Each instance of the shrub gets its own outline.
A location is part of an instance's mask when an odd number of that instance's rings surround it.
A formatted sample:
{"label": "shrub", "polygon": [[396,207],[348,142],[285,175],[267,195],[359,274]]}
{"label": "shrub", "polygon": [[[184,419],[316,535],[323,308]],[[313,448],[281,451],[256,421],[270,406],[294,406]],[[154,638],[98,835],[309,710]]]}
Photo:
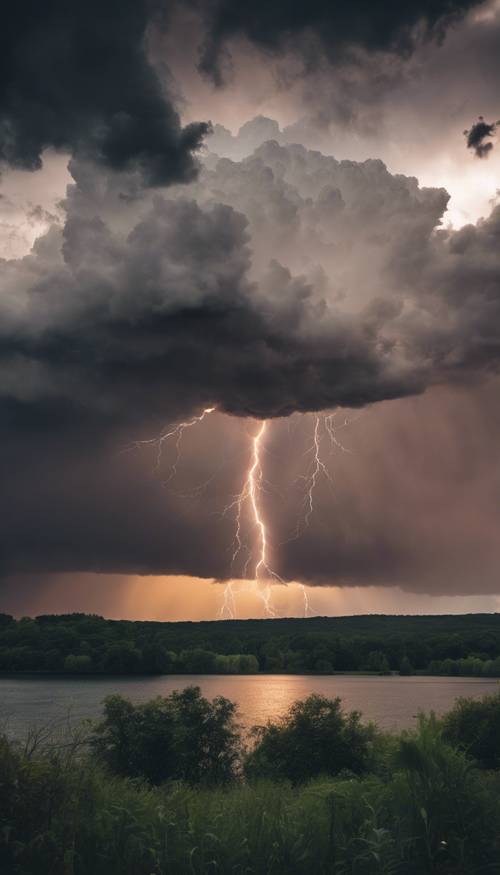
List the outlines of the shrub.
{"label": "shrub", "polygon": [[257,743],[247,759],[245,770],[248,777],[266,776],[276,779],[288,779],[295,783],[303,782],[321,774],[334,775],[344,770],[360,774],[367,769],[376,732],[372,725],[362,725],[359,712],[343,713],[340,698],[331,700],[314,693],[305,700],[294,703],[286,715],[278,722],[255,728],[253,733]]}
{"label": "shrub", "polygon": [[[13,744],[0,735],[0,873],[7,875],[244,875],[482,875],[500,871],[500,773],[479,771],[467,756],[444,740],[441,720],[421,717],[417,730],[392,736],[375,735],[372,765],[380,771],[380,756],[384,758],[384,775],[321,777],[295,787],[282,780],[237,781],[228,786],[192,786],[178,782],[157,787],[140,780],[111,775],[81,743],[86,736],[67,736],[54,740],[38,734],[32,744]],[[137,707],[117,696],[108,701],[121,716],[107,714],[108,753],[129,725],[141,724],[145,734],[134,739],[145,746],[152,720],[157,730],[168,712],[166,736],[176,742],[176,729],[188,727],[185,745],[194,745],[201,730],[201,746],[193,754],[202,761],[206,755],[205,718],[216,736],[217,722],[210,724],[214,704],[201,699],[199,690],[193,688]],[[296,705],[279,725],[292,724],[290,756],[303,761],[321,747],[328,723],[337,727],[330,739],[342,736],[351,716],[340,713],[339,702],[315,697]],[[153,735],[152,757],[161,753],[160,738]]]}
{"label": "shrub", "polygon": [[484,768],[498,768],[500,764],[500,693],[492,696],[487,696],[480,700],[459,698],[453,709],[443,719],[444,735],[452,744],[459,746],[475,759]]}
{"label": "shrub", "polygon": [[399,831],[405,834],[411,856],[421,861],[417,872],[474,873],[491,871],[493,857],[497,860],[495,847],[498,830],[498,805],[492,805],[493,794],[488,793],[480,775],[464,752],[451,746],[444,737],[441,722],[432,715],[428,717],[420,715],[417,731],[401,733],[395,759],[396,772],[392,780],[391,792],[387,798],[388,814],[400,822]]}
{"label": "shrub", "polygon": [[203,782],[212,783],[227,781],[234,777],[239,761],[239,738],[235,725],[235,705],[223,697],[217,697],[211,702],[202,697],[199,687],[188,687],[180,692],[175,691],[166,698],[159,697],[147,703],[135,705],[118,694],[105,699],[104,720],[96,726],[90,743],[98,758],[117,774],[129,777],[143,777],[155,785],[170,779],[182,779],[191,783]]}

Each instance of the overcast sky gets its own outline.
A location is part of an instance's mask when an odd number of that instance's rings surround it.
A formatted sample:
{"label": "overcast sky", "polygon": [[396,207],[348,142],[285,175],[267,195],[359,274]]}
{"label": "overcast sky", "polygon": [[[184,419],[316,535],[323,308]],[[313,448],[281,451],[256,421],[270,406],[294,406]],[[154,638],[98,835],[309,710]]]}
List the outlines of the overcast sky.
{"label": "overcast sky", "polygon": [[120,616],[174,619],[265,615],[267,579],[274,580],[271,609],[277,613],[439,612],[498,609],[500,559],[500,376],[500,3],[444,0],[405,3],[257,2],[250,7],[221,0],[181,3],[70,3],[51,0],[42,10],[34,2],[28,14],[12,9],[0,37],[0,513],[0,609],[20,614],[85,610]]}

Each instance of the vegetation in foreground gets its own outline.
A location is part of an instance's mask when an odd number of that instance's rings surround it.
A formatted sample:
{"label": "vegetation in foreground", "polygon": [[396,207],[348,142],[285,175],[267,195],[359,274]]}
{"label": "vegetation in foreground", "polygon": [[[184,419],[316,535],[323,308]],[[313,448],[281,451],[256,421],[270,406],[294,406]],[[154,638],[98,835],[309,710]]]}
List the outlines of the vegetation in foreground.
{"label": "vegetation in foreground", "polygon": [[393,671],[405,675],[420,673],[500,678],[500,614],[475,614],[460,616],[390,616],[376,615],[351,617],[166,623],[161,622],[115,621],[82,614],[42,616],[17,620],[8,615],[0,613],[0,672],[65,672],[70,674],[199,673],[233,674],[262,672],[283,673],[321,673],[365,671],[383,674]]}
{"label": "vegetation in foreground", "polygon": [[500,695],[477,702],[463,700],[442,720],[421,716],[417,730],[389,736],[363,724],[358,714],[344,714],[339,701],[315,696],[294,705],[284,719],[256,730],[252,747],[245,752],[237,729],[234,706],[225,699],[205,700],[197,688],[190,688],[136,707],[119,696],[106,700],[103,721],[56,743],[33,731],[22,745],[0,738],[0,871],[6,875],[165,875],[224,873],[266,875],[271,873],[353,875],[473,875],[500,871],[500,808],[499,737]]}

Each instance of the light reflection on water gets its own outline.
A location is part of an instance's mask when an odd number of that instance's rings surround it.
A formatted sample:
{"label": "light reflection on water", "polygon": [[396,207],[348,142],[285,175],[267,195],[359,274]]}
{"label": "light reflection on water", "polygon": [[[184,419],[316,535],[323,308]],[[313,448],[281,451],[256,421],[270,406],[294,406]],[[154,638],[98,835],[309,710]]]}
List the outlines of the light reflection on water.
{"label": "light reflection on water", "polygon": [[281,716],[293,702],[315,692],[331,697],[340,696],[346,710],[359,709],[366,720],[372,720],[384,729],[411,728],[419,711],[433,711],[440,715],[451,707],[458,696],[480,697],[500,689],[497,681],[469,678],[413,677],[260,675],[244,676],[171,675],[158,677],[47,678],[33,677],[0,678],[0,721],[7,721],[8,733],[21,735],[28,726],[64,719],[69,710],[73,720],[99,716],[103,699],[113,693],[121,693],[137,703],[191,684],[200,686],[204,695],[211,698],[220,694],[237,703],[239,710],[239,721],[245,728]]}

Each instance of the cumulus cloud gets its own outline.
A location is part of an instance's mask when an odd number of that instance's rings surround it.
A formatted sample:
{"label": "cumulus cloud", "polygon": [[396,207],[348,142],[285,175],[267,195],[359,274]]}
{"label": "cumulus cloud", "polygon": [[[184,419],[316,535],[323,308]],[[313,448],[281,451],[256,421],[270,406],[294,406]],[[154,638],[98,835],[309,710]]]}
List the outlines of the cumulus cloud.
{"label": "cumulus cloud", "polygon": [[110,1],[106,3],[54,0],[41,4],[31,1],[23,4],[9,3],[3,11],[0,33],[0,161],[15,167],[34,170],[41,166],[43,150],[49,147],[92,158],[110,168],[121,169],[139,168],[144,182],[153,186],[192,178],[195,171],[192,153],[198,148],[209,127],[206,123],[195,123],[182,128],[178,115],[149,59],[147,44],[148,27],[160,14],[161,4],[150,4],[145,0]]}
{"label": "cumulus cloud", "polygon": [[109,175],[77,160],[72,166],[77,182],[68,191],[65,226],[52,228],[24,259],[3,261],[0,321],[3,366],[0,381],[0,403],[23,406],[46,401],[94,420],[129,421],[131,416],[182,413],[210,405],[239,416],[273,417],[337,406],[356,406],[420,392],[429,385],[498,369],[500,310],[498,295],[500,207],[487,220],[456,232],[438,228],[448,197],[442,189],[420,189],[415,179],[391,175],[380,161],[340,162],[299,146],[282,146],[269,140],[241,163],[209,156],[199,180],[188,187],[152,197],[137,187],[137,177]]}
{"label": "cumulus cloud", "polygon": [[[255,46],[237,41],[232,48],[234,75],[224,89],[215,89],[176,63],[175,68],[197,113],[209,106],[213,116],[232,129],[257,111],[280,119],[281,132],[269,132],[263,139],[273,138],[283,143],[297,142],[337,157],[360,161],[375,156],[382,158],[393,171],[417,175],[426,185],[444,185],[452,196],[447,217],[457,225],[489,213],[489,199],[495,195],[495,177],[500,166],[500,154],[492,150],[489,162],[471,162],[465,157],[463,133],[479,110],[488,122],[498,119],[498,81],[500,74],[500,7],[489,0],[448,27],[441,40],[419,42],[410,56],[359,50],[330,62],[318,49],[313,66],[300,66],[293,46],[286,54],[263,53],[255,63]],[[225,136],[218,127],[214,150],[233,159],[252,151],[242,137]]]}

